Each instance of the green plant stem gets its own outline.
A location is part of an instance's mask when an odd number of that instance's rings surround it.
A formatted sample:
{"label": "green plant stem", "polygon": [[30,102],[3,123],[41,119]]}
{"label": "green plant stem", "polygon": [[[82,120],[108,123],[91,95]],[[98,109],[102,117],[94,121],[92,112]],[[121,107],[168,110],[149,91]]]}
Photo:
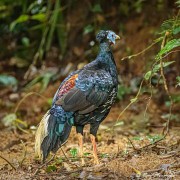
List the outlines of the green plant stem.
{"label": "green plant stem", "polygon": [[156,44],[161,40],[159,39],[158,41],[154,42],[146,48],[141,51],[138,53],[128,56],[124,57],[121,59],[122,61],[125,60],[130,59],[139,55],[145,52],[150,49],[150,48]]}
{"label": "green plant stem", "polygon": [[138,92],[135,97],[136,98],[132,98],[136,100],[135,101],[131,101],[123,110],[124,111],[121,111],[117,119],[115,125],[119,120],[119,118],[123,115],[121,114],[125,114],[124,113],[132,104],[136,102],[140,94],[141,90],[144,80],[144,78],[141,82]]}
{"label": "green plant stem", "polygon": [[[165,135],[167,135],[169,131],[169,121],[170,123],[172,113],[173,101],[171,96],[167,85],[167,81],[164,74],[164,70],[163,66],[162,57],[160,59],[160,70],[162,78],[163,78],[164,88],[169,98],[170,102],[169,115],[166,125],[166,131]],[[165,46],[167,38],[169,34],[169,32],[166,32],[161,45],[161,49]],[[164,130],[163,131],[164,133]]]}
{"label": "green plant stem", "polygon": [[42,98],[47,102],[47,99],[45,97],[40,94],[36,92],[31,92],[27,94],[18,102],[18,103],[14,111],[15,115],[16,114],[20,106],[24,100],[28,97],[32,95],[36,95],[41,97]]}
{"label": "green plant stem", "polygon": [[57,22],[58,18],[58,15],[60,11],[59,12],[60,4],[60,0],[56,0],[55,7],[50,19],[50,24],[51,24],[49,32],[47,39],[46,46],[46,50],[47,52],[50,48],[52,42],[53,36]]}

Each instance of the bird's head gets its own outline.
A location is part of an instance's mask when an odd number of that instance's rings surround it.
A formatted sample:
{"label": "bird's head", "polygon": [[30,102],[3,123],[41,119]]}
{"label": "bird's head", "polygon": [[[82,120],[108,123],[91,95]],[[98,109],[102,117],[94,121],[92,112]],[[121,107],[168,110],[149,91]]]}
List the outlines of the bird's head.
{"label": "bird's head", "polygon": [[111,46],[111,44],[115,44],[116,40],[117,40],[121,38],[112,31],[110,30],[102,30],[97,34],[96,39],[99,43],[108,42]]}

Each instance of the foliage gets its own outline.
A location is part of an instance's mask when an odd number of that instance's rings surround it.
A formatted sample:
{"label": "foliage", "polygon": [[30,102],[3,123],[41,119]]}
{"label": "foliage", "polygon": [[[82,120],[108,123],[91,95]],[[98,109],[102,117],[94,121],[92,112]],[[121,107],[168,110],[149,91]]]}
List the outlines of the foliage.
{"label": "foliage", "polygon": [[0,75],[0,86],[17,86],[18,82],[16,78],[12,76],[8,75]]}
{"label": "foliage", "polygon": [[177,81],[177,85],[175,86],[180,86],[180,76],[178,76],[176,77]]}
{"label": "foliage", "polygon": [[40,91],[41,92],[43,92],[47,87],[50,81],[55,74],[54,72],[46,72],[42,74],[41,74],[35,78],[30,82],[27,84],[25,88],[29,89],[30,88],[38,83],[40,83],[41,86]]}
{"label": "foliage", "polygon": [[[32,62],[32,53],[34,56],[34,64],[36,64],[37,60],[42,60],[45,53],[49,51],[55,36],[57,40],[58,40],[62,55],[63,55],[66,49],[66,31],[62,14],[61,0],[57,0],[55,3],[52,1],[39,1],[35,0],[31,1],[24,1],[20,0],[12,2],[13,1],[3,0],[0,4],[0,13],[1,11],[5,14],[0,16],[0,21],[1,19],[5,22],[2,25],[3,29],[3,33],[9,32],[15,37],[22,38],[21,42],[25,42],[25,43],[18,45],[23,45],[23,49],[26,53],[26,57],[21,55],[21,53],[17,53],[18,57],[26,59]],[[24,38],[31,39],[29,46],[27,46],[26,42]]]}
{"label": "foliage", "polygon": [[2,120],[2,124],[3,122],[4,126],[8,127],[12,127],[14,128],[14,127],[19,129],[25,132],[27,132],[22,128],[27,128],[27,124],[26,122],[19,119],[15,113],[10,113],[12,114],[7,114]]}
{"label": "foliage", "polygon": [[70,153],[73,158],[77,157],[78,151],[76,148],[72,148],[71,150],[70,148]]}
{"label": "foliage", "polygon": [[119,84],[118,87],[118,91],[117,98],[120,100],[122,100],[127,93],[128,95],[131,91],[130,88],[121,84]]}
{"label": "foliage", "polygon": [[48,165],[46,169],[46,172],[49,173],[50,173],[57,170],[57,169],[56,165]]}
{"label": "foliage", "polygon": [[169,52],[173,49],[180,46],[180,39],[173,39],[168,42],[166,44],[160,51],[157,55],[157,57],[155,58],[159,59],[165,54]]}
{"label": "foliage", "polygon": [[147,138],[150,142],[151,143],[153,144],[154,143],[159,140],[164,136],[157,134],[155,135],[148,135]]}
{"label": "foliage", "polygon": [[[154,41],[158,41],[157,42],[160,40],[165,44],[160,50],[156,56],[153,68],[149,71],[145,73],[144,77],[147,81],[161,69],[161,60],[163,61],[162,63],[162,67],[164,68],[169,66],[176,61],[172,61],[164,62],[166,60],[164,59],[168,54],[173,53],[173,50],[180,46],[180,39],[178,38],[177,38],[180,33],[180,26],[179,11],[177,15],[177,16],[173,18],[166,20],[162,23],[161,28],[160,37],[159,37]],[[166,39],[163,38],[166,37]]]}
{"label": "foliage", "polygon": [[[148,80],[154,75],[156,74],[154,73],[156,73],[160,70],[161,66],[162,65],[158,64],[156,65],[155,65],[153,69],[147,72],[146,73],[144,76],[145,79]],[[171,61],[169,62],[163,62],[163,67],[166,67],[170,65],[176,61]]]}

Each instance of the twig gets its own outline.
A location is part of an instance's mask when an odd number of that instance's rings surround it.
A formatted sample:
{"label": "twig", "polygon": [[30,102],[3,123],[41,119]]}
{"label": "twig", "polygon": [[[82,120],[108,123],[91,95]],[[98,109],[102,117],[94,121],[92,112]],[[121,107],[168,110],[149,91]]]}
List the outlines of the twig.
{"label": "twig", "polygon": [[[143,82],[144,82],[144,78],[141,82],[138,92],[135,97],[136,98],[131,99],[131,102],[122,110],[124,111],[121,111],[117,119],[115,125],[117,123],[119,119],[122,115],[132,104],[136,102],[140,94]],[[115,127],[114,125],[113,127]]]}
{"label": "twig", "polygon": [[[162,57],[160,59],[160,70],[162,78],[163,78],[164,88],[169,98],[170,102],[169,115],[166,125],[166,131],[165,135],[167,135],[169,131],[169,123],[171,119],[172,110],[173,104],[172,98],[171,96],[168,88],[166,79],[164,74],[164,70],[163,66]],[[166,43],[167,35],[168,37],[169,33],[168,31],[166,32],[161,45],[161,49],[164,48],[164,47]],[[163,132],[164,134],[164,129]]]}
{"label": "twig", "polygon": [[173,50],[175,51],[171,51],[164,56],[163,55],[162,59],[166,58],[169,54],[177,52],[179,52],[180,50]]}
{"label": "twig", "polygon": [[[78,168],[80,169],[69,171],[65,171],[61,172],[61,174],[59,173],[54,173],[46,174],[48,173],[44,174],[38,174],[38,176],[52,176],[50,177],[55,176],[61,176],[59,175],[63,174],[67,174],[65,175],[75,173],[81,171],[82,169],[82,167]],[[37,176],[36,174],[35,176]]]}
{"label": "twig", "polygon": [[159,168],[157,169],[156,169],[144,171],[143,170],[142,174],[148,173],[146,174],[151,173],[158,172],[162,170],[163,169]]}
{"label": "twig", "polygon": [[0,154],[0,158],[2,158],[4,160],[16,171],[16,169],[14,165],[12,165],[12,163],[5,158],[1,155]]}
{"label": "twig", "polygon": [[[163,77],[164,88],[169,97],[170,101],[169,115],[168,119],[166,123],[166,131],[164,134],[164,128],[163,131],[164,136],[160,139],[156,141],[141,148],[139,149],[143,149],[156,144],[161,141],[164,140],[167,135],[169,131],[169,123],[171,119],[171,116],[173,104],[172,98],[169,91],[167,84],[166,78],[165,78],[163,66],[162,57],[160,59],[160,68],[162,79]],[[169,34],[169,32],[166,32],[161,45],[161,49],[165,46],[167,37]]]}
{"label": "twig", "polygon": [[24,161],[26,158],[27,153],[27,149],[23,141],[20,142],[24,145],[23,146],[24,152],[23,157],[20,163],[19,164],[21,168]]}
{"label": "twig", "polygon": [[[148,99],[148,103],[147,101],[146,106],[144,113],[144,119],[146,116],[146,114],[151,100],[153,95],[153,91],[151,81],[152,81],[153,73],[151,73],[151,75],[149,79],[150,84],[149,82],[150,88],[151,93]],[[156,61],[155,63],[153,63],[151,70],[152,72],[154,68],[157,63]]]}
{"label": "twig", "polygon": [[39,171],[41,169],[48,164],[53,160],[56,154],[52,154],[54,155],[46,162],[39,167],[38,168],[34,173],[33,176],[37,175],[37,174]]}
{"label": "twig", "polygon": [[135,57],[145,52],[151,48],[153,46],[159,42],[161,40],[157,40],[159,41],[154,42],[149,46],[138,53],[128,56],[124,57],[121,59],[122,61],[128,59],[132,59],[130,58]]}
{"label": "twig", "polygon": [[159,142],[163,140],[165,140],[163,139],[167,136],[164,135],[162,138],[156,141],[154,141],[154,142],[149,144],[137,149],[138,150],[142,150],[147,148],[151,146],[154,146]]}
{"label": "twig", "polygon": [[138,150],[134,145],[130,138],[128,137],[127,136],[128,141],[129,141],[133,148],[133,149],[137,151]]}
{"label": "twig", "polygon": [[17,113],[18,110],[23,101],[28,97],[32,95],[36,95],[39,96],[47,102],[47,99],[42,95],[36,92],[29,92],[31,93],[27,93],[18,103],[14,111],[14,113]]}
{"label": "twig", "polygon": [[62,147],[60,147],[61,150],[65,158],[69,161],[69,159],[66,155]]}
{"label": "twig", "polygon": [[[50,158],[52,159],[50,159],[39,167],[34,173],[33,176],[37,175],[37,174],[39,171],[41,169],[48,164],[53,160],[56,154],[56,153]],[[60,147],[64,155],[67,159],[68,159],[63,150],[62,149],[62,147]],[[66,144],[68,141],[65,141],[62,145],[62,146]]]}
{"label": "twig", "polygon": [[66,155],[62,147],[63,146],[69,141],[67,139],[60,147],[61,150],[63,154],[67,161],[68,160],[69,162],[69,159]]}

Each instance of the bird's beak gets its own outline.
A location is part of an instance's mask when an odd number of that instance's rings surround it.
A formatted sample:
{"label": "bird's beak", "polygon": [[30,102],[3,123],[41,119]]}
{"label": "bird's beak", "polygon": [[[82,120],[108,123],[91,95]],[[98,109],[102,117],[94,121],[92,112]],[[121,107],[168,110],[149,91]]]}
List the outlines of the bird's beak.
{"label": "bird's beak", "polygon": [[115,37],[116,40],[120,39],[120,36],[116,35],[116,39]]}

